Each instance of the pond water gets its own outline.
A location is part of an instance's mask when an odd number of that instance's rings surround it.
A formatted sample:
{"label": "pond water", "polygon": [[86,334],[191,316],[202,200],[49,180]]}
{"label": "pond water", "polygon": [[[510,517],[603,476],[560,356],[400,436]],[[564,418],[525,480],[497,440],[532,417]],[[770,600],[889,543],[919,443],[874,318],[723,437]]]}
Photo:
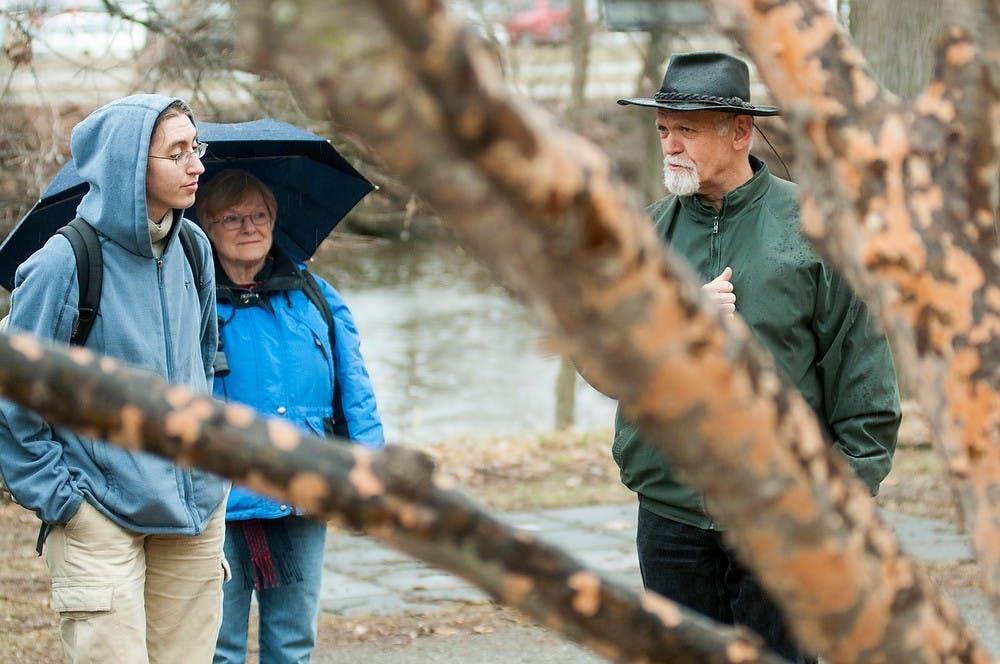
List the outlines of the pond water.
{"label": "pond water", "polygon": [[[309,268],[327,279],[341,292],[355,316],[362,340],[362,350],[371,376],[389,442],[424,444],[450,438],[514,436],[552,431],[555,412],[555,383],[560,363],[558,356],[543,353],[539,347],[540,333],[523,308],[494,281],[489,273],[456,245],[446,242],[340,242],[312,262]],[[607,429],[613,424],[614,403],[578,379],[576,389],[575,428],[580,430]]]}

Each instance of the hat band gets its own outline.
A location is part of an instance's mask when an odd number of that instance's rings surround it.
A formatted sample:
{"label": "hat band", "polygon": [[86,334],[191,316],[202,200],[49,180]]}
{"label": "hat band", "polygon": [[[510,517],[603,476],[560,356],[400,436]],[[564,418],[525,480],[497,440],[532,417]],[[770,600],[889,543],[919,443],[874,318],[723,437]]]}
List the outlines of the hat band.
{"label": "hat band", "polygon": [[698,102],[715,103],[721,105],[734,106],[751,109],[755,108],[752,104],[738,97],[732,97],[726,98],[700,94],[672,92],[657,92],[654,96],[655,101],[668,102]]}

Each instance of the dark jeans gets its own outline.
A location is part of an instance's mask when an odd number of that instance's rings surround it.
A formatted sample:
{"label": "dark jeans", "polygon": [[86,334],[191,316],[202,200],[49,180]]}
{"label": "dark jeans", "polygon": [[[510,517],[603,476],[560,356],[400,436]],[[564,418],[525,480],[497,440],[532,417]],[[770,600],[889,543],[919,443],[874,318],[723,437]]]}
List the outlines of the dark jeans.
{"label": "dark jeans", "polygon": [[637,548],[644,587],[722,623],[743,625],[759,634],[771,650],[793,662],[808,662],[799,651],[787,629],[781,610],[770,600],[751,575],[736,559],[733,550],[724,544],[718,531],[701,529],[661,517],[641,507],[638,515]]}

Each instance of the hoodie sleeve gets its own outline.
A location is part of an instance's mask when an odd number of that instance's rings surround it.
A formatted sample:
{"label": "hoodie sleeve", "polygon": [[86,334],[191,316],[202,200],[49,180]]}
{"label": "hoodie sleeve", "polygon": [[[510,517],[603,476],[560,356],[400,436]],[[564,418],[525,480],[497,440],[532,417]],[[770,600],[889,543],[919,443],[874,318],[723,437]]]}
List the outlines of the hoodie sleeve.
{"label": "hoodie sleeve", "polygon": [[334,350],[337,376],[339,382],[344,411],[351,439],[371,448],[380,448],[384,446],[384,435],[373,389],[360,349],[360,336],[350,311],[337,291],[322,279],[314,276],[330,308],[334,320],[336,346]]}
{"label": "hoodie sleeve", "polygon": [[901,411],[896,373],[889,345],[885,336],[877,331],[868,310],[842,278],[823,264],[819,274],[814,329],[819,343],[817,368],[823,387],[823,408],[836,445],[874,495],[878,493],[879,484],[890,471],[901,418]]}
{"label": "hoodie sleeve", "polygon": [[[62,460],[62,446],[47,423],[35,412],[7,401],[0,401],[0,462],[4,480],[15,499],[23,506],[34,511],[41,519],[51,523],[65,523],[75,514],[83,498],[82,494],[72,483],[69,472]],[[57,234],[18,269],[11,298],[10,333],[27,332],[42,340],[68,343],[78,316],[77,306],[79,298],[74,256],[68,241]]]}

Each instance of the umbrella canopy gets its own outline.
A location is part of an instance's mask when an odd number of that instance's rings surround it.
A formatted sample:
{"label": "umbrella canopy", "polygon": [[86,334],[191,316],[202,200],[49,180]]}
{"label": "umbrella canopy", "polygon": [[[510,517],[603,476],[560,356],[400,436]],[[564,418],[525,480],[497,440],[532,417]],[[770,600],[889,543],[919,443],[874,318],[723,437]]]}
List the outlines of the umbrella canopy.
{"label": "umbrella canopy", "polygon": [[[271,118],[242,123],[220,123],[198,122],[199,140],[210,145],[202,163],[207,171],[199,178],[203,184],[225,168],[241,168],[251,172],[273,190],[279,205],[273,240],[295,260],[306,260],[346,214],[373,189],[373,185],[342,157],[325,138],[295,126]],[[63,166],[37,202],[13,229],[0,247],[0,285],[12,291],[16,268],[61,227],[74,218],[77,206],[90,186],[79,177],[72,159]],[[192,207],[185,216],[197,221]]]}

